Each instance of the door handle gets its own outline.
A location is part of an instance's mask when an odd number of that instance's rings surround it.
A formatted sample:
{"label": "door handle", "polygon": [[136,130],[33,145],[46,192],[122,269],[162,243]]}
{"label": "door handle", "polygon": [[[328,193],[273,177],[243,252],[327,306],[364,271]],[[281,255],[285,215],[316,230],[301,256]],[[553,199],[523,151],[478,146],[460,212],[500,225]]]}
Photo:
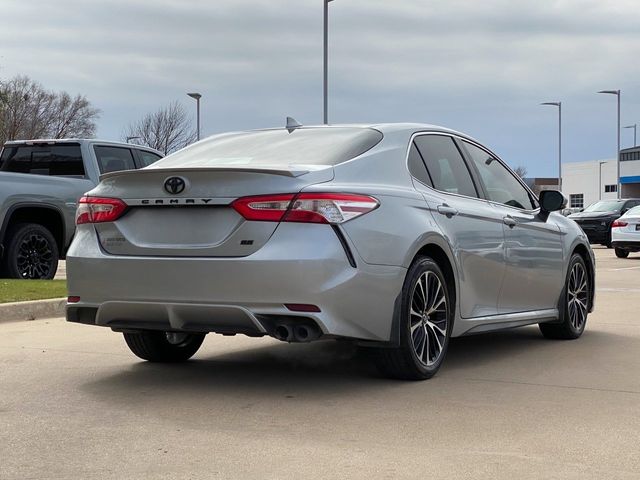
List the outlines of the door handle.
{"label": "door handle", "polygon": [[445,204],[444,204],[437,206],[437,211],[441,214],[445,215],[450,218],[458,214],[458,210]]}
{"label": "door handle", "polygon": [[510,216],[506,216],[504,217],[503,218],[503,223],[511,228],[515,227],[517,224],[516,220],[512,217]]}

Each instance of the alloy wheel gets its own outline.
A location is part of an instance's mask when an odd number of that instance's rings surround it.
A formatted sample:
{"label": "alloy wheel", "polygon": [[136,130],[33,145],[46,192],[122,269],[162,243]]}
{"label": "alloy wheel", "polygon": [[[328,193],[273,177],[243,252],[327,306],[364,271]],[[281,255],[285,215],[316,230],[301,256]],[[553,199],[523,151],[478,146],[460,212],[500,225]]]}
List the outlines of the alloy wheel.
{"label": "alloy wheel", "polygon": [[20,277],[26,279],[37,279],[46,278],[49,274],[51,270],[53,261],[53,251],[49,242],[43,235],[36,233],[31,233],[24,237],[18,249],[17,260],[17,267]]}
{"label": "alloy wheel", "polygon": [[419,360],[428,367],[437,362],[442,354],[445,344],[448,326],[448,306],[444,288],[438,276],[433,272],[427,271],[420,276],[414,286],[411,298],[410,321],[410,335],[414,351]]}
{"label": "alloy wheel", "polygon": [[582,263],[575,263],[572,268],[570,273],[567,291],[569,319],[573,327],[577,330],[582,328],[586,321],[588,309],[588,284],[586,272]]}

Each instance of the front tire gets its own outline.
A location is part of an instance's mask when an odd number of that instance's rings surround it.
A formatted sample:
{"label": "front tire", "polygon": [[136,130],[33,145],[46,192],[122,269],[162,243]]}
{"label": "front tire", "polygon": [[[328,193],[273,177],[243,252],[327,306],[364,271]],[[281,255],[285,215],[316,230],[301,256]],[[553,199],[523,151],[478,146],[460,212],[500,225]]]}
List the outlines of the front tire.
{"label": "front tire", "polygon": [[124,338],[128,346],[133,353],[140,358],[152,362],[172,363],[186,361],[196,353],[202,344],[206,334],[196,334],[155,331],[145,331],[136,333],[124,333]]}
{"label": "front tire", "polygon": [[616,257],[621,258],[626,258],[629,256],[629,252],[628,250],[624,250],[619,248],[615,248],[615,253]]}
{"label": "front tire", "polygon": [[23,279],[53,279],[58,266],[59,252],[55,239],[49,230],[41,225],[33,223],[23,223],[12,226],[7,233],[8,242],[5,259],[4,270],[8,278]]}
{"label": "front tire", "polygon": [[380,370],[389,377],[410,380],[422,380],[430,378],[438,371],[446,355],[453,319],[453,306],[450,300],[450,294],[444,274],[438,265],[429,257],[420,257],[410,266],[402,291],[402,301],[400,311],[400,346],[392,348],[381,348],[377,353],[377,363]]}
{"label": "front tire", "polygon": [[576,339],[580,337],[585,329],[588,313],[588,308],[591,289],[590,280],[584,259],[578,254],[573,254],[570,261],[565,286],[564,304],[560,323],[543,323],[539,324],[540,331],[546,338],[557,339]]}

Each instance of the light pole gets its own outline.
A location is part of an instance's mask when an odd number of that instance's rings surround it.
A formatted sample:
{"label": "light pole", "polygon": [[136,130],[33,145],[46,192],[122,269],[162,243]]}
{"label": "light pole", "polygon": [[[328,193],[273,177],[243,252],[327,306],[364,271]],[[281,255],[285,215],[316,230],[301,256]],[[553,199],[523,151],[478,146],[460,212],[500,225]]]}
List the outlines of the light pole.
{"label": "light pole", "polygon": [[130,143],[129,142],[134,139],[139,139],[142,137],[138,136],[127,136],[126,139],[126,143]]}
{"label": "light pole", "polygon": [[633,128],[634,132],[634,140],[633,147],[636,147],[637,145],[636,139],[637,129],[637,124],[633,124],[633,125],[626,126],[624,127],[625,129],[629,128]]}
{"label": "light pole", "polygon": [[323,79],[323,100],[324,104],[323,117],[324,124],[327,125],[328,123],[328,11],[329,3],[334,0],[324,0],[324,40],[323,63],[324,66],[323,71],[324,78]]}
{"label": "light pole", "polygon": [[599,191],[599,200],[602,200],[602,165],[606,163],[606,161],[600,161],[599,164],[599,183],[598,187]]}
{"label": "light pole", "polygon": [[200,100],[202,96],[200,93],[187,93],[188,96],[195,99],[197,104],[197,140],[200,140]]}
{"label": "light pole", "polygon": [[616,158],[617,168],[616,187],[617,193],[617,199],[621,198],[620,171],[620,112],[621,96],[621,92],[618,88],[618,90],[605,90],[597,92],[603,94],[611,94],[617,96],[617,154]]}
{"label": "light pole", "polygon": [[558,190],[562,192],[562,102],[558,101],[559,102],[545,102],[540,105],[547,105],[554,106],[558,107]]}

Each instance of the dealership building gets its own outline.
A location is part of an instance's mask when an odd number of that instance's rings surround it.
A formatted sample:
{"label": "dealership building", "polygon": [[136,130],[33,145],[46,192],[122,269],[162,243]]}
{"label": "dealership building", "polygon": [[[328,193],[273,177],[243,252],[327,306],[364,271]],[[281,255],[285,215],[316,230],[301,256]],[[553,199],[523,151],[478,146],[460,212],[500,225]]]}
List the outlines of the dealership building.
{"label": "dealership building", "polygon": [[[582,162],[562,163],[562,191],[569,200],[568,207],[577,209],[585,207],[601,199],[617,199],[617,168],[615,159],[607,159]],[[621,198],[640,198],[640,146],[621,150],[620,155],[620,172]]]}

